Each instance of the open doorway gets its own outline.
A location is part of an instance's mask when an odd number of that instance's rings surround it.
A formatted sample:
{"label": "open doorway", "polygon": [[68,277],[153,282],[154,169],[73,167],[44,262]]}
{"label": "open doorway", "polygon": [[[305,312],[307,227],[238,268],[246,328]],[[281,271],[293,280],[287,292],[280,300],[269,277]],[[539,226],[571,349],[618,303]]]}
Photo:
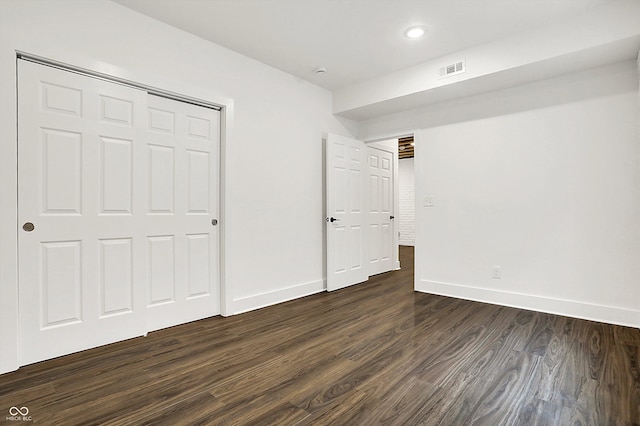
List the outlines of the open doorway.
{"label": "open doorway", "polygon": [[376,141],[368,143],[352,138],[334,134],[328,134],[325,150],[326,252],[327,290],[331,291],[367,281],[368,277],[393,270],[399,269],[397,230],[394,219],[397,214],[397,139]]}
{"label": "open doorway", "polygon": [[[405,138],[380,139],[366,142],[335,134],[329,134],[325,142],[325,190],[326,254],[327,290],[332,291],[367,281],[368,277],[401,268],[398,220],[400,209],[400,194],[398,173],[400,141],[407,143]],[[410,218],[410,227],[415,230],[415,218]],[[409,200],[413,201],[415,196],[410,189]],[[413,148],[413,135],[407,145]],[[413,247],[413,241],[406,246]],[[416,235],[414,230],[410,235]]]}
{"label": "open doorway", "polygon": [[415,246],[415,235],[416,231],[415,214],[415,174],[414,151],[415,142],[413,136],[403,137],[398,139],[398,174],[399,202],[397,226],[398,230],[398,241],[400,246]]}

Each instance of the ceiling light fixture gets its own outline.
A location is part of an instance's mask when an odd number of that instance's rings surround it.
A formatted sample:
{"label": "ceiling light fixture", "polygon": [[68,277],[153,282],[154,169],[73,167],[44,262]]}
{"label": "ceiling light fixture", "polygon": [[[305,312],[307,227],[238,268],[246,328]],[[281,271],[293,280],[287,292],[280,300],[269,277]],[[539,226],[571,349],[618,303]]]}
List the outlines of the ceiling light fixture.
{"label": "ceiling light fixture", "polygon": [[425,35],[427,29],[423,26],[412,26],[407,29],[404,34],[408,38],[412,39],[416,39],[420,38]]}

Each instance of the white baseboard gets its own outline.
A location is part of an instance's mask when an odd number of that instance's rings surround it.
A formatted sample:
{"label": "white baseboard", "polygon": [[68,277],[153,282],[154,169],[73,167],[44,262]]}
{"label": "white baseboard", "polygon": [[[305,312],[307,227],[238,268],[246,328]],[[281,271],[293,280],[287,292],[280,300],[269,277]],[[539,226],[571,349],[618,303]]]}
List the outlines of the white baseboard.
{"label": "white baseboard", "polygon": [[237,299],[233,301],[233,313],[238,314],[249,311],[258,309],[321,292],[326,291],[326,285],[323,279],[311,282],[292,286],[274,291],[259,294]]}
{"label": "white baseboard", "polygon": [[415,291],[499,305],[525,309],[600,322],[640,328],[640,311],[616,307],[579,302],[518,293],[500,291],[470,286],[424,280],[416,281]]}

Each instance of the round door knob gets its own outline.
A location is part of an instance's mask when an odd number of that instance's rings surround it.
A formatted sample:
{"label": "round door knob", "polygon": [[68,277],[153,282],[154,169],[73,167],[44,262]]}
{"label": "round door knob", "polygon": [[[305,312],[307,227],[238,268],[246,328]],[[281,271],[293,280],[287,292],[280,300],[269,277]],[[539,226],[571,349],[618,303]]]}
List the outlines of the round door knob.
{"label": "round door knob", "polygon": [[23,226],[23,230],[27,232],[30,232],[34,230],[35,228],[34,224],[30,222],[26,222]]}
{"label": "round door knob", "polygon": [[218,220],[216,219],[212,219],[211,223],[214,227],[215,226],[218,224]]}

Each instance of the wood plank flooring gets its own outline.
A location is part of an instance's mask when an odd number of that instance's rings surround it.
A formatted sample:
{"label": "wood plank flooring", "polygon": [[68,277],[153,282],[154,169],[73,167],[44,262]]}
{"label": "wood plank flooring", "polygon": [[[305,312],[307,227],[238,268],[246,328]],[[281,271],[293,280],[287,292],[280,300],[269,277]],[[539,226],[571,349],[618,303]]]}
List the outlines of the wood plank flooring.
{"label": "wood plank flooring", "polygon": [[324,293],[228,318],[217,317],[151,333],[147,336],[28,366],[0,377],[0,424],[28,424],[8,420],[10,406],[28,407],[32,424],[53,425],[424,425],[640,425],[640,330],[413,292],[413,249],[401,248],[402,270],[373,277],[368,283],[331,293]]}

